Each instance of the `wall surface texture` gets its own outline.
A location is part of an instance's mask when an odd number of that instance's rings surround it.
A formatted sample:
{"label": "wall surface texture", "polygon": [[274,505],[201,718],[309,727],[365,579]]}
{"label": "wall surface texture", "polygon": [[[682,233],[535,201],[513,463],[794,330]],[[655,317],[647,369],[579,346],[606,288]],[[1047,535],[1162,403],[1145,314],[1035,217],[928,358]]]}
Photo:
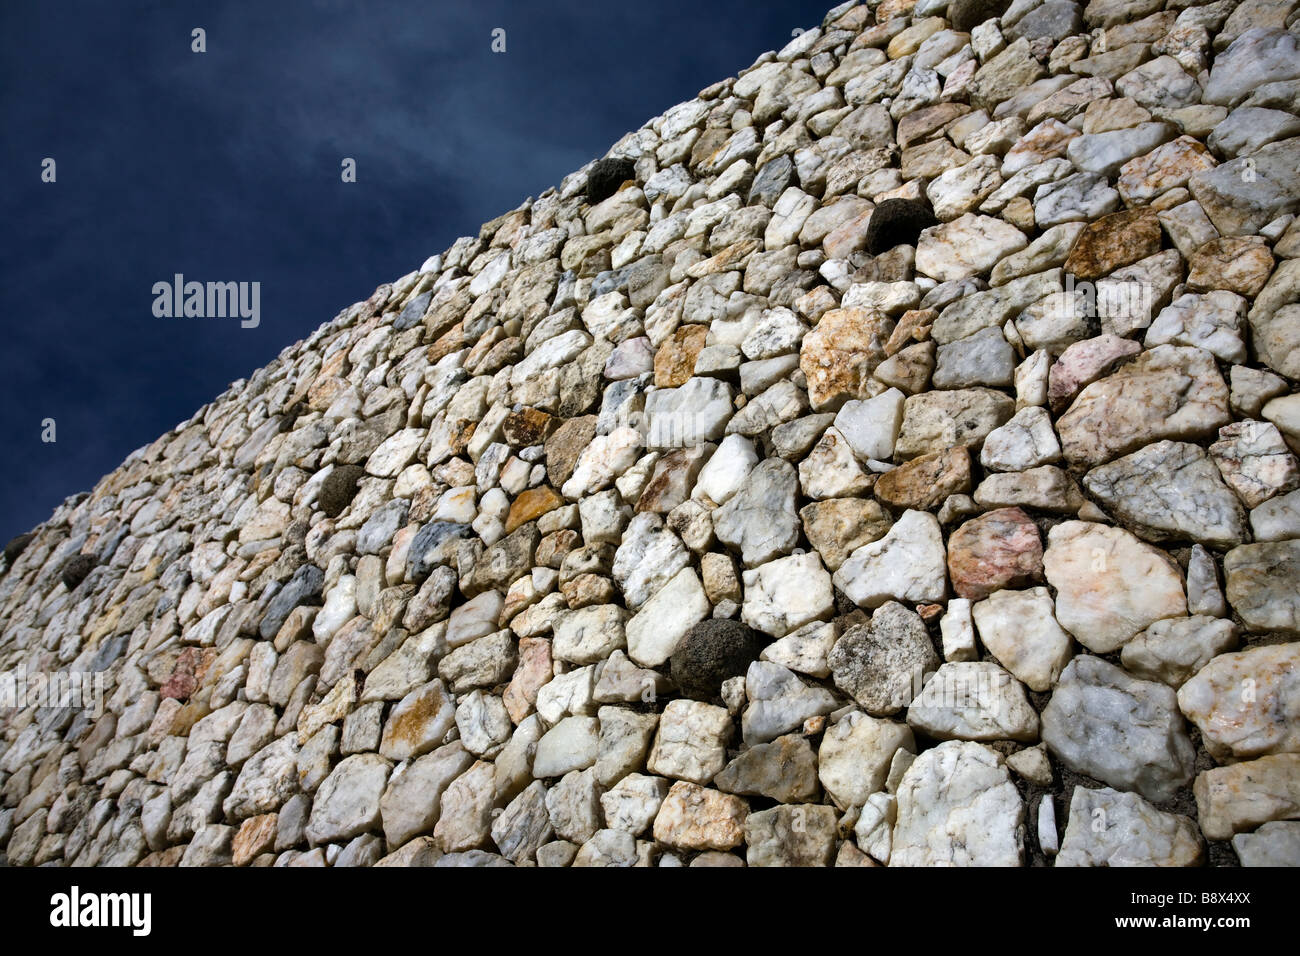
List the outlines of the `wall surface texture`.
{"label": "wall surface texture", "polygon": [[1225,865],[1300,862],[1300,68],[1297,0],[890,0],[834,8],[820,25],[627,135],[603,157],[355,304],[148,446],[5,550],[0,572],[0,859],[11,865]]}

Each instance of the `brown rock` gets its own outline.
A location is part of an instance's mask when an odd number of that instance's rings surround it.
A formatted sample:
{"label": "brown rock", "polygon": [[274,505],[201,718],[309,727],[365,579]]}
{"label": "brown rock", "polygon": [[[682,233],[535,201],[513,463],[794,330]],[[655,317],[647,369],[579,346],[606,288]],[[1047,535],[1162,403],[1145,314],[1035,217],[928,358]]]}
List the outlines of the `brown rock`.
{"label": "brown rock", "polygon": [[140,860],[135,866],[148,868],[157,867],[175,868],[179,866],[185,852],[188,848],[188,844],[187,844],[167,848],[168,849],[151,853]]}
{"label": "brown rock", "polygon": [[543,443],[555,428],[556,420],[549,414],[536,408],[522,408],[507,415],[502,424],[502,432],[505,442],[514,447],[527,447]]}
{"label": "brown rock", "polygon": [[736,572],[734,559],[728,554],[710,552],[701,555],[701,578],[708,600],[715,605],[724,600],[740,601],[743,596],[739,578]]}
{"label": "brown rock", "polygon": [[696,447],[679,449],[665,454],[657,461],[653,472],[636,505],[636,512],[652,512],[666,514],[684,502],[690,495],[700,471],[716,447],[707,443]]}
{"label": "brown rock", "polygon": [[970,108],[964,104],[950,102],[937,104],[912,111],[900,118],[897,125],[896,138],[900,148],[904,149],[915,143],[923,141],[958,118],[970,112]]}
{"label": "brown rock", "polygon": [[541,486],[536,488],[527,489],[518,496],[511,505],[506,521],[505,530],[508,534],[530,521],[535,520],[550,511],[563,506],[565,499],[550,486]]}
{"label": "brown rock", "polygon": [[174,698],[183,702],[187,700],[202,684],[209,668],[216,657],[216,651],[210,648],[203,649],[191,647],[181,652],[168,679],[162,686],[159,693],[161,699]]}
{"label": "brown rock", "polygon": [[1035,229],[1036,223],[1032,202],[1025,196],[1017,196],[1008,201],[1001,211],[1001,218],[1022,231],[1028,233]]}
{"label": "brown rock", "polygon": [[867,243],[867,231],[874,207],[867,203],[864,208],[854,216],[830,231],[823,240],[823,249],[828,258],[841,258],[846,259],[852,254],[866,247]]}
{"label": "brown rock", "polygon": [[440,336],[426,351],[427,360],[431,364],[436,363],[447,355],[464,348],[466,342],[462,323],[457,322],[454,326]]}
{"label": "brown rock", "polygon": [[946,606],[942,604],[930,603],[918,605],[916,609],[918,614],[925,623],[929,624],[938,619],[946,612]]}
{"label": "brown rock", "polygon": [[953,588],[960,597],[975,601],[982,600],[997,590],[1027,587],[1041,580],[1043,565],[1043,548],[1037,527],[1025,512],[1016,506],[989,512],[962,525],[953,532],[948,543],[948,569]]}
{"label": "brown rock", "polygon": [[673,335],[661,344],[654,358],[654,382],[657,387],[669,388],[681,386],[693,376],[695,364],[699,353],[704,347],[709,327],[700,323],[678,327]]}
{"label": "brown rock", "polygon": [[477,426],[477,422],[469,419],[459,419],[451,424],[449,431],[448,444],[453,456],[459,456],[464,454]]}
{"label": "brown rock", "polygon": [[824,314],[816,327],[803,338],[799,365],[807,380],[810,402],[815,410],[836,409],[848,400],[868,397],[868,380],[872,371],[887,357],[883,347],[895,328],[893,321],[883,313],[867,308],[834,309]]}
{"label": "brown rock", "polygon": [[932,309],[906,311],[901,317],[886,343],[884,350],[886,356],[892,356],[915,342],[923,342],[929,339],[932,327],[939,313]]}
{"label": "brown rock", "polygon": [[571,476],[579,457],[595,436],[598,418],[594,415],[586,415],[563,422],[544,443],[548,478],[552,486],[561,487]]}
{"label": "brown rock", "polygon": [[936,344],[930,341],[916,343],[903,349],[877,366],[873,377],[889,386],[898,388],[906,394],[916,394],[926,390],[934,370],[936,361]]}
{"label": "brown rock", "polygon": [[1224,237],[1212,240],[1199,247],[1189,260],[1188,289],[1201,292],[1219,289],[1226,290],[1252,298],[1264,287],[1273,269],[1274,259],[1263,239],[1253,237]]}
{"label": "brown rock", "polygon": [[560,590],[567,602],[569,609],[573,610],[598,605],[613,603],[616,599],[614,584],[609,578],[593,573],[581,573],[559,585]]}
{"label": "brown rock", "polygon": [[1064,269],[1081,280],[1093,280],[1159,252],[1161,241],[1161,227],[1155,212],[1146,207],[1109,214],[1089,224],[1080,234],[1067,258]]}
{"label": "brown rock", "polygon": [[562,529],[545,536],[539,542],[534,560],[538,566],[560,569],[566,556],[573,550],[581,546],[581,537],[577,531],[569,529]]}
{"label": "brown rock", "polygon": [[874,490],[876,497],[891,507],[903,509],[931,510],[939,507],[949,495],[969,492],[972,487],[970,457],[966,446],[960,445],[948,449],[919,456],[882,475],[876,483]]}
{"label": "brown rock", "polygon": [[1297,818],[1300,814],[1300,754],[1288,753],[1264,756],[1258,759],[1209,769],[1199,774],[1193,783],[1193,792],[1197,803],[1199,823],[1204,834],[1211,840],[1227,840],[1236,833],[1250,830],[1270,820]]}
{"label": "brown rock", "polygon": [[1121,167],[1117,185],[1118,190],[1126,202],[1136,204],[1148,202],[1170,189],[1184,186],[1195,172],[1211,168],[1217,164],[1208,149],[1193,137],[1184,135],[1126,163]]}
{"label": "brown rock", "polygon": [[349,385],[346,379],[338,376],[322,376],[318,376],[308,391],[307,397],[308,407],[314,411],[325,411],[334,401]]}
{"label": "brown rock", "polygon": [[800,510],[804,531],[811,545],[820,553],[825,564],[832,571],[837,570],[857,548],[877,540],[885,535],[892,524],[892,519],[878,503],[869,499],[851,498],[836,498],[811,503]]}
{"label": "brown rock", "polygon": [[909,16],[916,5],[917,0],[884,0],[876,10],[876,24],[885,24],[892,20]]}

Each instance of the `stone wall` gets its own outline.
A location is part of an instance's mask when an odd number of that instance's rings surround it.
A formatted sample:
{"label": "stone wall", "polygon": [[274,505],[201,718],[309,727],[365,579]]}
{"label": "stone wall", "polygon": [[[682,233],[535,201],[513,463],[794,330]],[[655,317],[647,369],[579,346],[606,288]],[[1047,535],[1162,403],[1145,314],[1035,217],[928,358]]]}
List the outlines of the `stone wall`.
{"label": "stone wall", "polygon": [[[0,710],[0,843],[9,864],[292,865],[1236,864],[1300,859],[1300,756],[1300,195],[1300,39],[1295,0],[887,1],[834,8],[820,25],[625,137],[604,157],[356,304],[147,447],[7,549],[0,567],[0,662],[14,706]],[[39,677],[98,674],[101,707],[50,706]]]}

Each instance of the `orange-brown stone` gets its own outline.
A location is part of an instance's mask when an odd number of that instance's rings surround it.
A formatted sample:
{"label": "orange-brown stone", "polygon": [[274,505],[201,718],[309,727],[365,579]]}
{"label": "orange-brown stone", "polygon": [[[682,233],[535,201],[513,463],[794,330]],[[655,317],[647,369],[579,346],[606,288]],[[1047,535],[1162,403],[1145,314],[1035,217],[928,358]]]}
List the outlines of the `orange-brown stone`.
{"label": "orange-brown stone", "polygon": [[950,495],[969,492],[971,485],[971,471],[970,458],[966,446],[955,447],[919,456],[882,475],[874,487],[875,496],[891,507],[907,509],[932,510],[939,507]]}
{"label": "orange-brown stone", "polygon": [[507,518],[505,528],[507,535],[519,527],[563,505],[565,499],[549,486],[541,486],[536,488],[527,489],[518,496],[511,505]]}
{"label": "orange-brown stone", "polygon": [[708,326],[700,324],[680,326],[672,335],[660,345],[654,360],[654,380],[657,387],[668,388],[682,386],[693,374],[698,354],[704,347],[708,332]]}
{"label": "orange-brown stone", "polygon": [[502,422],[502,432],[506,443],[514,447],[527,447],[543,443],[557,424],[553,416],[539,409],[525,407],[510,413]]}
{"label": "orange-brown stone", "polygon": [[1110,214],[1088,225],[1080,234],[1066,260],[1064,270],[1082,280],[1090,281],[1104,276],[1117,269],[1143,259],[1160,251],[1162,230],[1155,211],[1147,207]]}
{"label": "orange-brown stone", "polygon": [[865,398],[869,395],[867,383],[872,371],[886,358],[885,344],[895,330],[894,322],[885,314],[873,309],[856,307],[832,310],[824,314],[816,327],[803,338],[799,365],[806,378],[810,402],[815,410],[839,408],[846,400]]}
{"label": "orange-brown stone", "polygon": [[246,866],[258,855],[273,850],[278,827],[278,814],[271,813],[252,817],[244,821],[234,838],[232,848],[232,861],[235,866]]}

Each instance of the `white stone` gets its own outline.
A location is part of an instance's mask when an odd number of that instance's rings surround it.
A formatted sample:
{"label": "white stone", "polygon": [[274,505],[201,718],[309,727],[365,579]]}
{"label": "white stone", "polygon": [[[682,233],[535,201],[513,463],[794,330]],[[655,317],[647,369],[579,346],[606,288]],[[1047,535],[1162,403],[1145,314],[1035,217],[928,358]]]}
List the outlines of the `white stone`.
{"label": "white stone", "polygon": [[607,827],[628,832],[635,836],[642,834],[652,823],[669,791],[670,781],[665,778],[633,773],[626,776],[600,797]]}
{"label": "white stone", "polygon": [[1044,794],[1039,802],[1039,810],[1037,822],[1037,834],[1040,846],[1044,853],[1050,856],[1056,855],[1060,848],[1059,835],[1056,823],[1055,808],[1051,794]]}
{"label": "white stone", "polygon": [[481,593],[452,611],[448,619],[445,636],[448,649],[454,649],[478,638],[495,632],[498,628],[497,623],[505,601],[499,592],[493,590]]}
{"label": "white stone", "polygon": [[687,566],[680,570],[647,600],[626,624],[627,654],[637,663],[646,667],[659,667],[675,652],[680,642],[695,624],[709,616],[712,609],[698,575],[693,567]]}
{"label": "white stone", "polygon": [[397,432],[385,440],[371,455],[366,464],[366,471],[372,475],[391,478],[397,475],[414,460],[416,452],[427,434],[423,428],[408,428]]}
{"label": "white stone", "polygon": [[470,752],[478,756],[493,756],[509,739],[514,728],[502,699],[477,688],[460,701],[456,709],[455,718],[461,741]]}
{"label": "white stone", "polygon": [[946,555],[942,533],[936,518],[927,512],[907,510],[882,538],[858,548],[833,576],[834,584],[860,606],[873,609],[890,600],[918,603],[943,601],[946,596]]}
{"label": "white stone", "polygon": [[1060,446],[1047,411],[1039,405],[1028,405],[1019,410],[1008,422],[990,432],[986,437],[980,453],[980,462],[986,468],[996,471],[1021,471],[1041,465],[1055,462],[1060,459]]}
{"label": "white stone", "polygon": [[1144,342],[1147,349],[1164,344],[1201,347],[1225,362],[1238,363],[1245,361],[1246,352],[1242,334],[1246,319],[1247,303],[1243,297],[1227,290],[1214,290],[1204,294],[1186,293],[1164,308],[1156,317],[1147,331]]}
{"label": "white stone", "polygon": [[595,764],[598,754],[600,723],[597,718],[585,716],[569,716],[562,719],[542,736],[537,745],[533,760],[533,777],[538,779],[562,776],[570,772],[583,770]]}
{"label": "white stone", "polygon": [[947,741],[921,753],[904,774],[897,793],[898,807],[890,864],[894,866],[1018,866],[1024,863],[1024,806],[1000,754],[983,744],[961,741]]}
{"label": "white stone", "polygon": [[1285,752],[1300,752],[1300,642],[1253,647],[1217,656],[1194,674],[1178,691],[1178,704],[1184,715],[1199,726],[1207,750],[1220,761],[1238,760]]}
{"label": "white stone", "polygon": [[889,865],[892,854],[892,839],[897,817],[897,799],[894,795],[878,792],[870,795],[862,807],[857,821],[853,827],[859,848],[881,864]]}
{"label": "white stone", "polygon": [[1157,621],[1123,646],[1121,653],[1121,661],[1125,669],[1138,677],[1148,680],[1158,680],[1177,689],[1218,655],[1235,647],[1237,643],[1237,627],[1231,620],[1215,617],[1194,616],[1186,618],[1174,618]]}
{"label": "white stone", "polygon": [[1136,791],[1154,802],[1165,802],[1192,779],[1195,755],[1172,689],[1166,684],[1137,680],[1122,669],[1092,655],[1077,655],[1064,670],[1042,715],[1042,738],[1051,752],[1069,768],[1117,788]]}
{"label": "white stone", "polygon": [[1252,509],[1250,513],[1251,526],[1256,540],[1264,542],[1300,538],[1300,489],[1284,495],[1277,496]]}
{"label": "white stone", "polygon": [[339,763],[321,785],[315,796],[306,835],[313,844],[349,839],[375,827],[380,823],[380,800],[384,793],[392,766],[390,762],[375,753],[351,755]]}
{"label": "white stone", "polygon": [[731,387],[720,379],[697,377],[676,388],[655,389],[647,394],[645,405],[646,434],[645,445],[652,450],[690,447],[721,439],[733,412]]}
{"label": "white stone", "polygon": [[663,518],[657,514],[646,512],[635,515],[625,530],[622,542],[616,552],[612,570],[613,577],[622,590],[627,606],[635,611],[680,570],[688,564],[689,558],[686,548],[676,534],[665,528]]}
{"label": "white stone", "polygon": [[649,773],[704,785],[725,766],[727,745],[733,732],[732,719],[725,708],[690,700],[672,700],[665,706],[647,763]]}
{"label": "white stone", "polygon": [[324,647],[343,625],[357,615],[356,590],[357,583],[355,575],[341,575],[333,586],[326,592],[324,605],[312,623],[312,633],[317,643]]}
{"label": "white stone", "polygon": [[859,496],[870,489],[872,482],[868,472],[860,463],[854,452],[837,428],[831,426],[799,465],[799,479],[803,494],[815,500]]}
{"label": "white stone", "polygon": [[895,388],[891,388],[872,399],[847,401],[835,416],[834,426],[861,460],[888,461],[892,456],[902,422],[905,398],[904,393]]}
{"label": "white stone", "polygon": [[935,739],[992,740],[1008,739],[1031,742],[1038,738],[1039,724],[1038,716],[1026,697],[1021,683],[995,663],[973,661],[944,663],[908,706],[907,721],[910,726]]}
{"label": "white stone", "polygon": [[704,497],[719,505],[729,500],[744,484],[746,479],[759,460],[752,440],[736,433],[725,437],[700,472],[693,493],[694,498]]}
{"label": "white stone", "polygon": [[978,656],[972,612],[972,605],[970,599],[954,598],[949,601],[945,613],[940,622],[943,656],[946,661],[956,662],[977,660]]}
{"label": "white stone", "polygon": [[1233,836],[1232,844],[1243,867],[1300,867],[1300,821],[1274,821],[1266,823],[1253,833],[1239,833]]}
{"label": "white stone", "polygon": [[629,426],[621,426],[608,434],[596,436],[582,453],[572,475],[562,486],[561,491],[568,498],[577,499],[607,486],[637,462],[643,446],[641,432]]}
{"label": "white stone", "polygon": [[965,278],[988,272],[1000,259],[1025,247],[1029,241],[1020,230],[998,219],[968,213],[952,221],[924,230],[919,237],[915,259],[917,271],[941,282]]}
{"label": "white stone", "polygon": [[624,627],[628,613],[618,605],[607,604],[588,606],[560,615],[553,625],[552,658],[582,665],[593,664],[606,658],[613,652],[626,645]]}
{"label": "white stone", "polygon": [[1202,863],[1203,845],[1196,824],[1187,817],[1160,811],[1137,794],[1119,792],[1110,788],[1092,789],[1077,786],[1073,791],[1065,833],[1056,866],[1193,866]]}
{"label": "white stone", "polygon": [[1057,589],[1055,619],[1081,643],[1096,653],[1110,653],[1155,621],[1163,618],[1183,616],[1187,613],[1182,574],[1165,553],[1142,542],[1125,530],[1091,522],[1066,521],[1050,529],[1043,565],[1048,582]]}
{"label": "white stone", "polygon": [[1290,452],[1277,427],[1270,422],[1247,420],[1226,425],[1219,430],[1219,440],[1210,446],[1209,453],[1224,480],[1249,508],[1254,508],[1280,493],[1288,492],[1300,485],[1300,465]]}
{"label": "white stone", "polygon": [[[811,622],[829,617],[835,609],[831,575],[824,569],[818,553],[812,552],[779,559],[743,572],[744,596],[741,619],[755,629],[779,638]],[[656,627],[665,627],[662,615]]]}
{"label": "white stone", "polygon": [[818,777],[826,791],[841,809],[863,806],[870,795],[883,790],[895,753],[901,749],[914,752],[916,746],[911,728],[906,724],[870,716],[854,709],[828,727],[823,736],[818,753]]}
{"label": "white stone", "polygon": [[773,662],[794,671],[822,678],[830,676],[831,671],[827,661],[827,656],[837,640],[836,628],[831,622],[813,622],[794,631],[766,646],[760,654],[760,660]]}
{"label": "white stone", "polygon": [[1073,646],[1069,635],[1061,628],[1054,615],[1054,604],[1046,587],[1038,587],[1022,591],[1000,590],[974,605],[972,612],[982,643],[1004,667],[1033,690],[1041,692],[1050,689],[1072,656]]}
{"label": "white stone", "polygon": [[777,664],[763,661],[754,661],[748,668],[745,680],[746,696],[749,702],[742,716],[742,735],[745,743],[750,746],[771,741],[780,736],[801,727],[808,718],[828,714],[836,708],[837,700],[831,692],[822,687],[807,684],[791,671]]}

